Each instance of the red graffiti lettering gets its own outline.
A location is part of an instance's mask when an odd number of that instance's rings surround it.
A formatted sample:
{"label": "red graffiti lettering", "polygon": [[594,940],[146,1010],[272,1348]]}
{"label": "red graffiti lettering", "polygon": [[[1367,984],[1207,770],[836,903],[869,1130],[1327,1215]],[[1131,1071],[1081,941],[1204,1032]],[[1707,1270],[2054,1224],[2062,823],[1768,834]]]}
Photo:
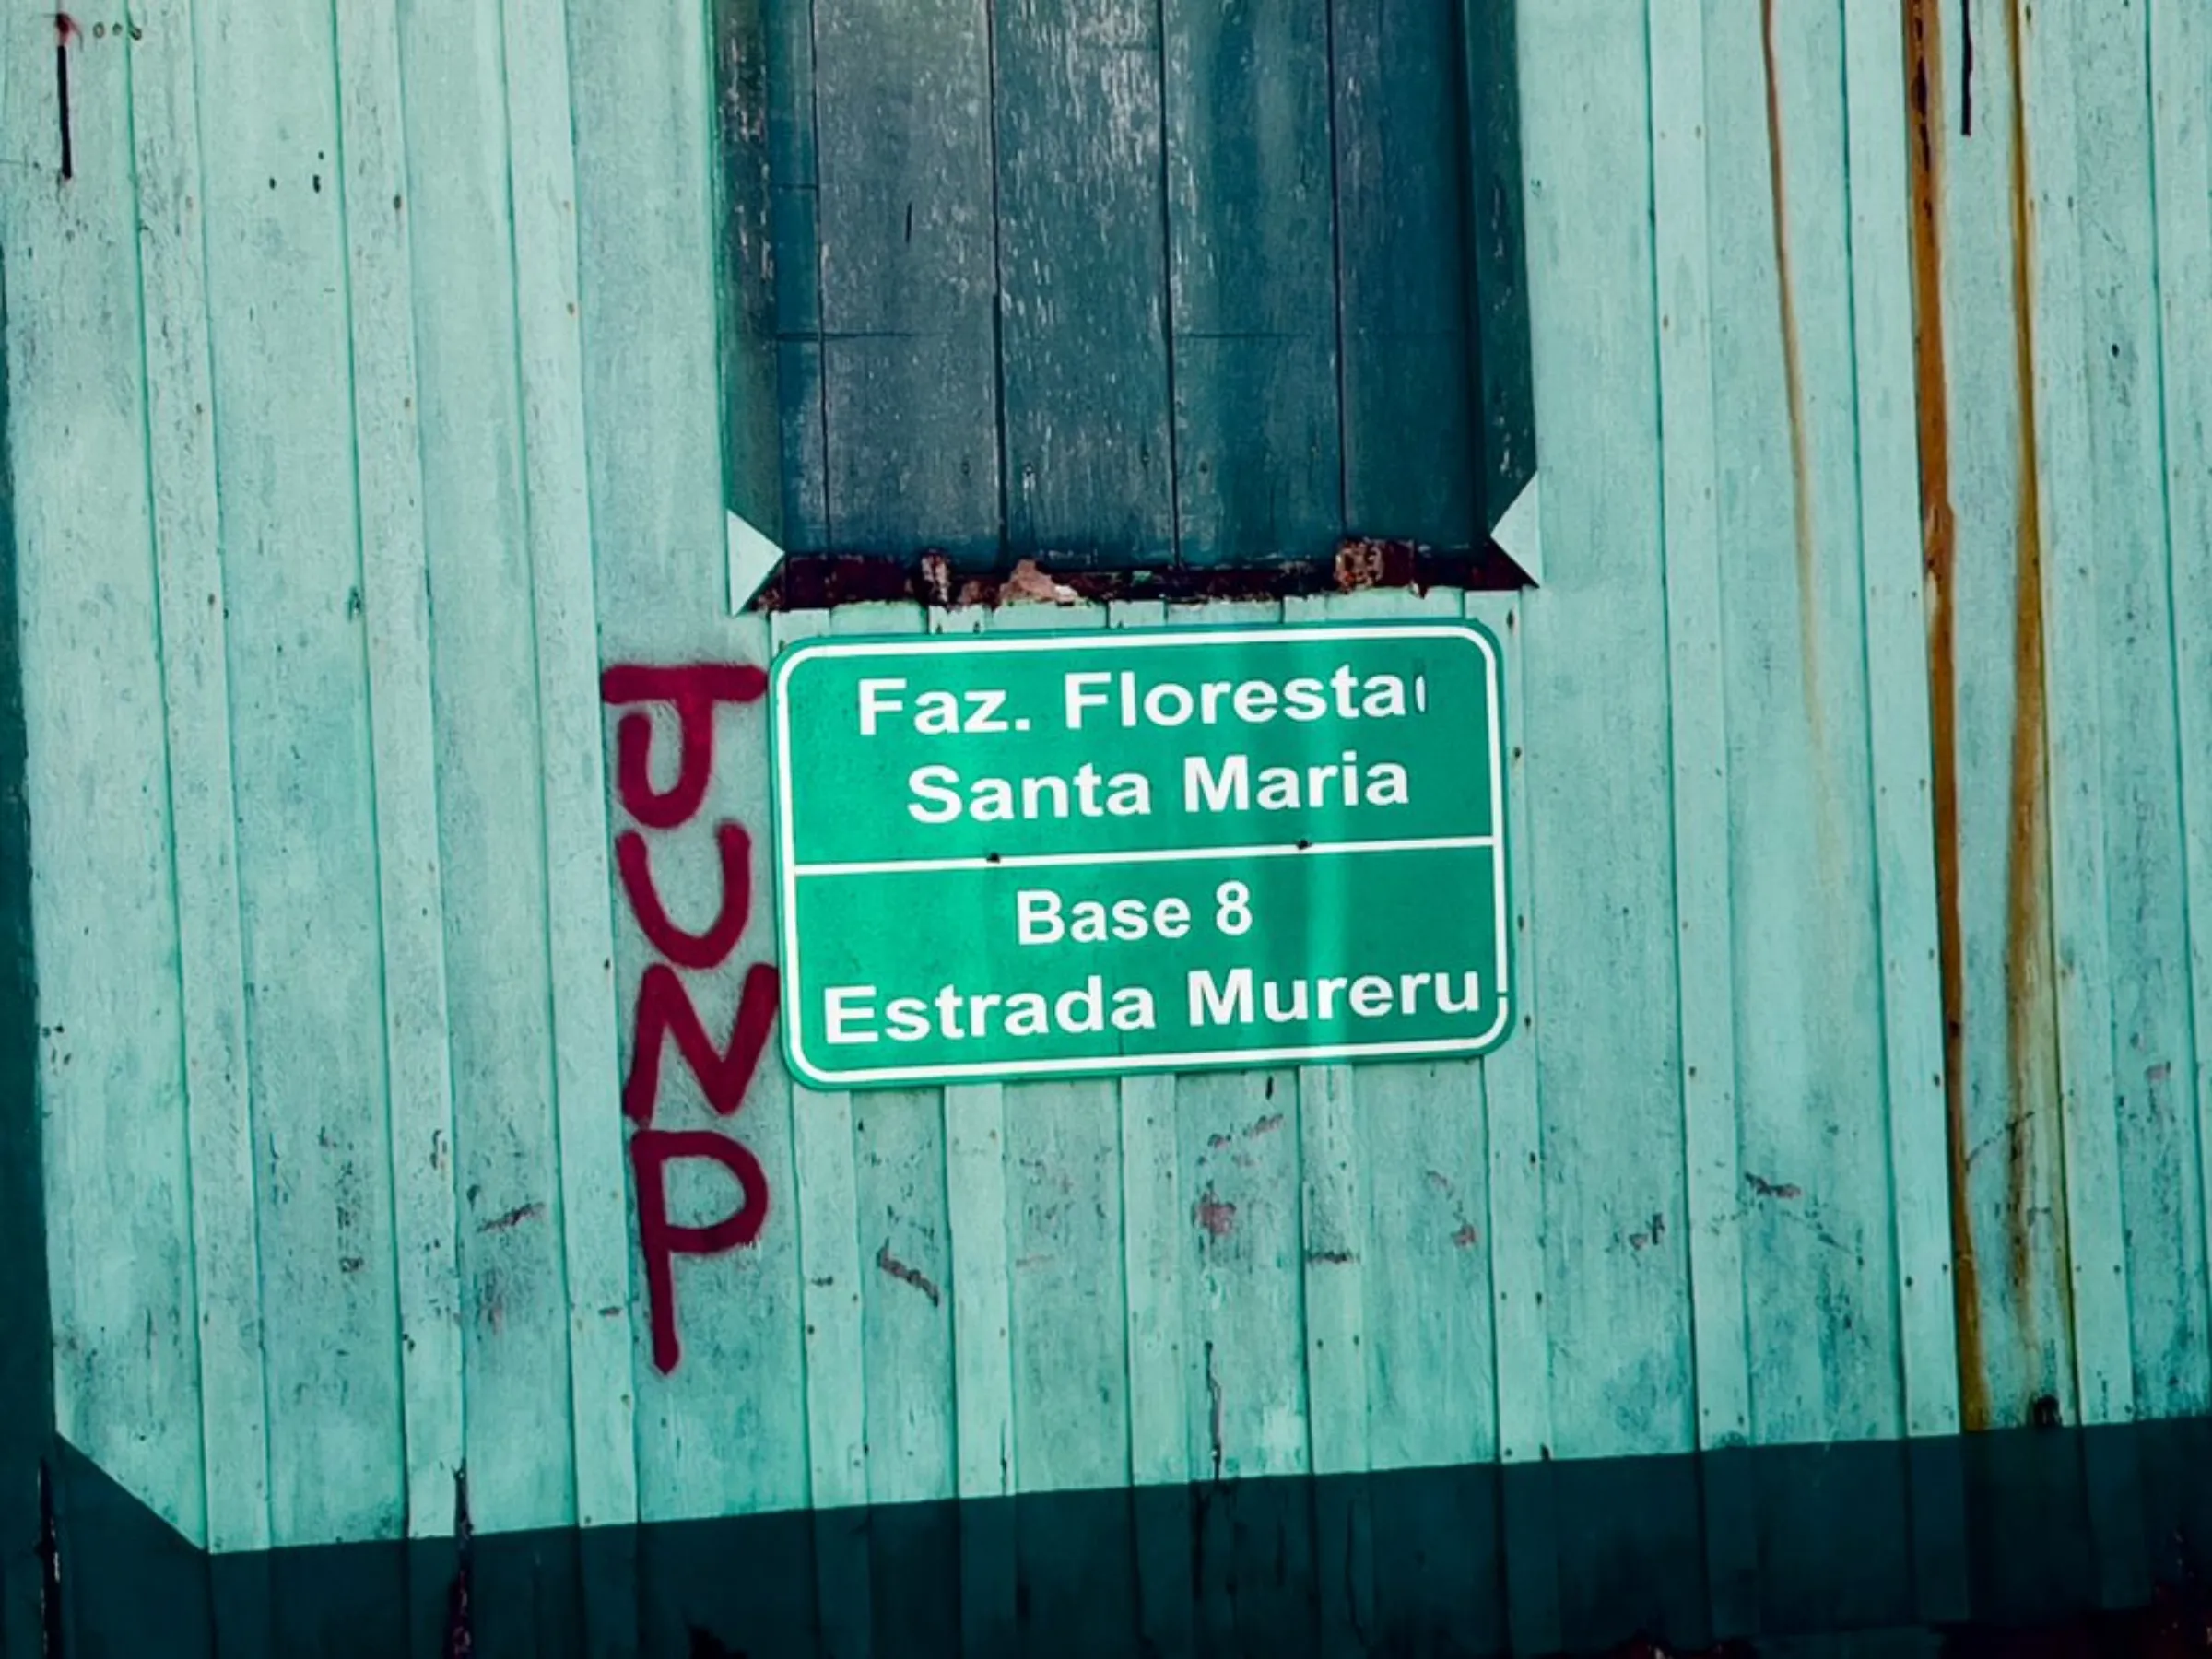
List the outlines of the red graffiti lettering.
{"label": "red graffiti lettering", "polygon": [[693,1006],[689,994],[673,969],[658,962],[646,969],[640,984],[630,1071],[624,1088],[624,1112],[640,1124],[651,1123],[659,1088],[664,1044],[671,1036],[715,1112],[727,1117],[736,1113],[766,1045],[779,1002],[779,976],[773,965],[757,963],[747,971],[728,1044],[718,1052]]}
{"label": "red graffiti lettering", "polygon": [[718,966],[735,947],[748,917],[750,895],[750,841],[742,825],[726,822],[718,827],[717,835],[723,870],[723,900],[714,923],[701,935],[678,928],[670,919],[653,883],[645,837],[635,830],[627,831],[617,840],[617,860],[625,893],[648,942],[662,955],[679,967],[705,971]]}
{"label": "red graffiti lettering", "polygon": [[679,762],[676,782],[665,792],[653,787],[650,764],[653,728],[649,714],[640,712],[624,715],[618,727],[618,788],[623,806],[641,823],[652,829],[672,829],[686,823],[702,805],[712,771],[715,710],[719,704],[750,702],[764,696],[767,681],[763,670],[745,665],[695,665],[677,667],[612,666],[602,674],[602,699],[609,706],[664,701],[675,710],[680,730]]}
{"label": "red graffiti lettering", "polygon": [[[769,1041],[779,1007],[780,979],[773,962],[754,963],[743,974],[728,1041],[719,1047],[710,1036],[678,968],[703,972],[722,967],[736,949],[748,920],[752,894],[751,840],[743,825],[724,821],[714,829],[722,872],[722,897],[712,923],[696,934],[673,922],[653,878],[651,842],[641,830],[626,830],[616,839],[616,863],[624,897],[656,959],[647,964],[639,980],[622,1111],[635,1125],[629,1142],[654,1365],[665,1374],[681,1361],[674,1289],[676,1258],[717,1255],[757,1241],[769,1217],[767,1174],[751,1149],[711,1128],[665,1129],[654,1126],[665,1049],[672,1041],[715,1114],[727,1119],[739,1112]],[[673,782],[656,789],[653,778],[653,716],[635,708],[617,724],[615,781],[618,803],[646,830],[668,831],[690,822],[701,809],[712,782],[717,717],[724,705],[756,702],[767,690],[764,671],[747,665],[694,665],[677,666],[611,665],[602,675],[601,696],[607,706],[665,703],[675,712],[678,749]],[[719,1219],[699,1226],[670,1220],[668,1182],[672,1165],[717,1165],[737,1181],[741,1203]]]}
{"label": "red graffiti lettering", "polygon": [[[755,1242],[767,1218],[770,1194],[764,1171],[753,1152],[712,1130],[640,1130],[632,1135],[629,1145],[639,1210],[641,1244],[646,1270],[653,1362],[665,1375],[681,1360],[675,1300],[675,1260],[677,1255],[710,1256]],[[668,1215],[667,1166],[680,1159],[717,1163],[737,1180],[741,1194],[741,1206],[722,1218],[703,1226],[677,1223]]]}

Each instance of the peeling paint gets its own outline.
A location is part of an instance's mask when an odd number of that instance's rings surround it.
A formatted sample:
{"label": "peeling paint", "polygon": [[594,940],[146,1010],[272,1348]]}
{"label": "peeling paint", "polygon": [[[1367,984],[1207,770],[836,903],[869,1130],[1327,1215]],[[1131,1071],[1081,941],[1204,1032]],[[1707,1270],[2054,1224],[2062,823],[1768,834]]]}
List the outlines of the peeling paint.
{"label": "peeling paint", "polygon": [[1237,1207],[1234,1204],[1220,1200],[1210,1186],[1201,1195],[1194,1207],[1194,1219],[1196,1225],[1210,1236],[1218,1240],[1228,1238],[1234,1230]]}
{"label": "peeling paint", "polygon": [[1956,529],[1952,499],[1940,218],[1945,134],[1940,117],[1941,32],[1937,0],[1905,0],[1910,180],[1912,203],[1911,246],[1915,322],[1914,357],[1923,524],[1924,594],[1927,634],[1940,992],[1943,1019],[1948,1194],[1953,1260],[1952,1280],[1961,1420],[1968,1430],[1988,1428],[1992,1419],[1989,1377],[1981,1324],[1981,1289],[1968,1196],[1969,1162],[1964,1044],[1964,982],[1955,601]]}

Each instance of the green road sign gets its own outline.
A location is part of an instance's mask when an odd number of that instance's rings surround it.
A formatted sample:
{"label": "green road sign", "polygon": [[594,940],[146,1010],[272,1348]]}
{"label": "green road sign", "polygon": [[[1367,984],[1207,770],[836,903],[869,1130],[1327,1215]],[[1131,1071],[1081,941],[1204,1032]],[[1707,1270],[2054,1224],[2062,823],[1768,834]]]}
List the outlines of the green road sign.
{"label": "green road sign", "polygon": [[771,694],[784,1041],[794,1074],[815,1087],[839,1088],[1482,1053],[1503,1041],[1512,1026],[1499,647],[1484,629],[1459,622],[1364,622],[1307,626],[817,640],[788,648],[774,664]]}

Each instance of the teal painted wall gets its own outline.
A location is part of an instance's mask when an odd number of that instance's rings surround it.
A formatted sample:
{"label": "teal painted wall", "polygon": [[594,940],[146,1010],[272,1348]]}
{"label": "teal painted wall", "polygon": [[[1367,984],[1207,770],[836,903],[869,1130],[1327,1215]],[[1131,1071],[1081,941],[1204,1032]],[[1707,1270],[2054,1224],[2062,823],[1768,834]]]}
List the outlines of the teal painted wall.
{"label": "teal painted wall", "polygon": [[[763,662],[778,640],[823,629],[982,624],[918,610],[731,616],[722,481],[759,472],[723,389],[713,72],[704,8],[528,0],[485,7],[147,0],[65,31],[67,177],[53,15],[10,13],[2,103],[9,432],[24,680],[53,1384],[61,1434],[192,1540],[221,1550],[448,1531],[461,1466],[480,1531],[1187,1479],[1934,1435],[1997,1424],[2189,1416],[2211,1406],[2204,1102],[2212,934],[2212,24],[2190,0],[1891,6],[1542,0],[1519,18],[1545,563],[1541,587],[1464,601],[1508,641],[1526,1030],[1488,1063],[828,1097],[794,1088],[771,1052],[726,1122],[670,1064],[653,1125],[731,1135],[766,1167],[772,1211],[757,1245],[677,1266],[680,1365],[654,1367],[620,1100],[648,946],[617,882],[609,665]],[[678,921],[703,925],[719,891],[709,824],[766,825],[759,705],[724,708],[702,816],[650,841],[653,877]],[[758,912],[726,968],[686,982],[714,1033],[769,945]],[[727,1194],[686,1165],[673,1202],[706,1219]],[[1285,606],[1454,609],[1441,593]],[[1024,606],[990,627],[1097,619]]]}

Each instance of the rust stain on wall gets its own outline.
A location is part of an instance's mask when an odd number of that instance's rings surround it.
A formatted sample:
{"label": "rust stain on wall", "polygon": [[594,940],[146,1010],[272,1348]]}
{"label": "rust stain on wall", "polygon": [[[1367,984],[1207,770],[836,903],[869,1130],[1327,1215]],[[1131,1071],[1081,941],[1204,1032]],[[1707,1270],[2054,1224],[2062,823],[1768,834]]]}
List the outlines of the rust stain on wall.
{"label": "rust stain on wall", "polygon": [[1762,44],[1771,215],[1792,469],[1799,622],[1805,701],[1810,735],[1818,751],[1821,751],[1819,667],[1815,596],[1815,540],[1811,496],[1808,432],[1794,274],[1790,247],[1784,174],[1783,125],[1777,67],[1775,0],[1761,0]]}
{"label": "rust stain on wall", "polygon": [[1948,1198],[1953,1241],[1952,1282],[1962,1424],[1970,1430],[1989,1428],[1992,1417],[1988,1371],[1981,1325],[1980,1281],[1968,1199],[1969,1156],[1963,1044],[1964,1000],[1955,600],[1956,530],[1952,503],[1939,206],[1945,135],[1936,88],[1941,85],[1940,0],[1904,0],[1912,224],[1911,242],[1915,318],[1915,370],[1922,502],[1938,919],[1939,982],[1943,1014]]}
{"label": "rust stain on wall", "polygon": [[2013,0],[2006,16],[2006,45],[2014,87],[2010,138],[2016,373],[2019,403],[2019,467],[2014,656],[2015,692],[2008,826],[2006,952],[2007,1069],[2011,1098],[2006,1226],[2010,1272],[2019,1298],[2021,1340],[2031,1350],[2035,1345],[2034,1301],[2030,1295],[2032,1170],[2040,1108],[2055,1100],[2055,1030],[2049,887],[2048,719],[2042,585],[2043,537],[2040,495],[2040,437],[2034,396],[2036,346],[2033,320],[2032,216],[2026,143],[2023,0]]}

